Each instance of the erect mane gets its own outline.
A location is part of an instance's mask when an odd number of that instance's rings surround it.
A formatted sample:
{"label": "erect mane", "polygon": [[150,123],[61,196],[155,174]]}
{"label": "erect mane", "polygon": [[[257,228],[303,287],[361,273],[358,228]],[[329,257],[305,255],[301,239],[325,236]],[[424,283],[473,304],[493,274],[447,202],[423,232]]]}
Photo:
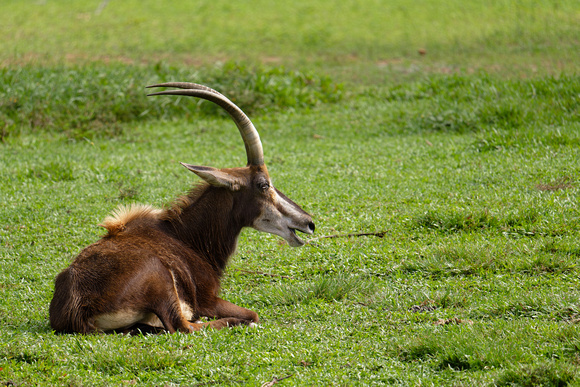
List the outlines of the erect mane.
{"label": "erect mane", "polygon": [[192,204],[196,202],[203,193],[209,186],[207,183],[201,182],[192,187],[192,188],[187,195],[183,195],[175,199],[168,207],[164,209],[160,215],[160,219],[171,221],[178,219],[182,213],[184,209],[188,207]]}
{"label": "erect mane", "polygon": [[115,210],[114,210],[110,216],[106,217],[100,225],[109,231],[107,236],[112,236],[116,235],[124,230],[128,224],[136,219],[141,219],[145,218],[154,219],[159,219],[159,218],[163,211],[152,206],[139,204],[132,204],[128,206],[120,206]]}

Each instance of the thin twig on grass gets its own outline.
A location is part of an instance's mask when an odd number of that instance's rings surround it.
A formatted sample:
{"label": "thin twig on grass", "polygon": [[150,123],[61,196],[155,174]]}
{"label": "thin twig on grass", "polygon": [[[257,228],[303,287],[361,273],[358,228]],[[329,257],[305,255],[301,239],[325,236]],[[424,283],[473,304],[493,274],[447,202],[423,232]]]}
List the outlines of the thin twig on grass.
{"label": "thin twig on grass", "polygon": [[280,378],[274,377],[271,382],[266,382],[261,385],[261,387],[272,387],[272,386],[280,381],[291,377],[294,374],[290,374],[290,375]]}
{"label": "thin twig on grass", "polygon": [[341,234],[337,234],[322,236],[310,239],[308,243],[321,239],[343,238],[357,237],[370,236],[374,236],[379,238],[383,238],[387,233],[387,231],[381,231],[379,232],[371,232],[355,233]]}

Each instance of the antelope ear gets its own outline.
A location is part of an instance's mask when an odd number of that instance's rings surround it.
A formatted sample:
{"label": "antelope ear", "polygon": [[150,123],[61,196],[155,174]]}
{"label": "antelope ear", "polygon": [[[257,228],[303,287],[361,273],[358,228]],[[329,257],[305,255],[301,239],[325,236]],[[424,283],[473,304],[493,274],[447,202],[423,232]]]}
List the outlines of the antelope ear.
{"label": "antelope ear", "polygon": [[243,182],[237,177],[231,175],[216,168],[203,166],[197,166],[184,163],[180,163],[185,167],[200,177],[209,184],[213,186],[226,188],[232,191],[236,191],[242,188]]}

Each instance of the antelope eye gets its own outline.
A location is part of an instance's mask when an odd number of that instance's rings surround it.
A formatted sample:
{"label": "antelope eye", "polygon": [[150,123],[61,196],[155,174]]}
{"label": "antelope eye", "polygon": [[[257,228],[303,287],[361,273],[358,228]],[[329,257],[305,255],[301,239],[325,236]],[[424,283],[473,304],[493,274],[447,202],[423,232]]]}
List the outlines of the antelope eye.
{"label": "antelope eye", "polygon": [[267,181],[263,180],[264,181],[259,181],[257,184],[258,189],[263,192],[267,191],[270,187],[269,183]]}

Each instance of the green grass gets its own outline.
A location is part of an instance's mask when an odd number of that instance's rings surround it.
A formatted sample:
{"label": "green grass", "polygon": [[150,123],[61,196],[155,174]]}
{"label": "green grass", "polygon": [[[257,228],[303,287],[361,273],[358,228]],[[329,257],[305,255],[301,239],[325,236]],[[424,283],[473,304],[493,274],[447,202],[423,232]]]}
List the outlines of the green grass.
{"label": "green grass", "polygon": [[[577,57],[580,7],[573,1],[465,2],[345,2],[332,6],[324,1],[282,4],[214,2],[142,3],[112,1],[98,14],[99,1],[3,2],[0,10],[12,16],[0,29],[0,113],[0,385],[257,385],[283,378],[278,385],[450,385],[551,386],[580,385],[580,206],[580,78]],[[147,84],[175,80],[205,83],[227,94],[249,113],[263,140],[266,160],[275,185],[313,215],[317,228],[308,245],[294,250],[273,236],[247,230],[242,233],[237,251],[223,279],[223,298],[258,312],[262,327],[157,336],[55,335],[47,323],[54,278],[80,250],[105,232],[97,226],[117,205],[138,202],[162,206],[187,190],[197,178],[179,166],[178,161],[221,167],[243,166],[245,150],[233,123],[209,104],[176,97],[145,97]],[[330,238],[323,236],[359,233],[381,234]]]}
{"label": "green grass", "polygon": [[[176,118],[186,116],[194,109],[191,104],[181,103],[181,99],[172,100],[164,99],[153,105],[146,97],[144,86],[167,81],[185,79],[191,82],[205,82],[226,94],[248,114],[262,114],[283,109],[307,108],[320,103],[338,101],[342,96],[342,85],[334,83],[328,76],[289,70],[280,67],[250,66],[229,62],[224,64],[203,67],[195,71],[159,64],[141,68],[125,65],[106,66],[100,65],[77,68],[53,67],[19,67],[0,70],[0,121],[1,139],[19,131],[58,131],[67,133],[70,137],[89,138],[95,135],[113,136],[119,133],[125,123],[164,118]],[[210,115],[227,115],[222,109],[212,104],[200,104],[197,110]]]}
{"label": "green grass", "polygon": [[[278,238],[251,231],[243,232],[238,251],[224,280],[223,297],[257,311],[263,319],[262,328],[152,337],[88,336],[53,336],[46,317],[54,277],[80,249],[103,233],[96,225],[119,203],[142,202],[161,206],[186,189],[194,178],[176,164],[178,160],[226,167],[244,164],[244,150],[232,122],[200,112],[170,121],[132,123],[114,138],[95,136],[91,141],[75,140],[65,133],[31,132],[5,138],[2,155],[2,223],[0,230],[2,268],[1,337],[2,379],[22,384],[121,384],[125,381],[146,384],[257,384],[290,375],[284,382],[290,385],[316,384],[437,384],[560,385],[578,381],[580,309],[578,259],[578,142],[580,127],[568,110],[580,81],[574,77],[512,81],[479,76],[456,78],[435,76],[384,90],[386,96],[377,97],[372,89],[333,103],[269,115],[258,114],[255,120],[263,138],[268,166],[277,186],[310,211],[317,222],[317,235],[387,231],[384,237],[319,238],[300,250],[279,244]],[[507,117],[501,126],[481,113],[493,99],[460,98],[456,85],[471,82],[500,90],[525,114]],[[456,111],[476,117],[470,130],[414,125],[420,111],[435,111],[454,99]],[[529,92],[540,83],[559,90],[559,100],[529,97]],[[438,89],[419,98],[392,98],[393,93],[412,95],[416,89]]]}
{"label": "green grass", "polygon": [[[7,0],[0,6],[3,13],[12,16],[0,26],[0,63],[5,65],[28,63],[91,63],[96,60],[139,64],[163,61],[190,66],[230,59],[294,64],[302,67],[314,63],[328,71],[338,72],[348,77],[374,79],[390,68],[400,76],[418,71],[424,66],[433,70],[444,72],[485,68],[489,71],[512,72],[530,75],[535,72],[571,70],[577,68],[577,52],[580,11],[576,0],[472,1],[449,0],[443,1],[423,0],[410,3],[404,0],[329,3],[323,0],[272,4],[267,1],[254,1],[250,4],[234,4],[225,0],[216,0],[209,2],[112,1],[99,13],[100,0],[86,0],[72,3],[60,0]],[[420,49],[426,50],[426,56],[417,54]]]}

